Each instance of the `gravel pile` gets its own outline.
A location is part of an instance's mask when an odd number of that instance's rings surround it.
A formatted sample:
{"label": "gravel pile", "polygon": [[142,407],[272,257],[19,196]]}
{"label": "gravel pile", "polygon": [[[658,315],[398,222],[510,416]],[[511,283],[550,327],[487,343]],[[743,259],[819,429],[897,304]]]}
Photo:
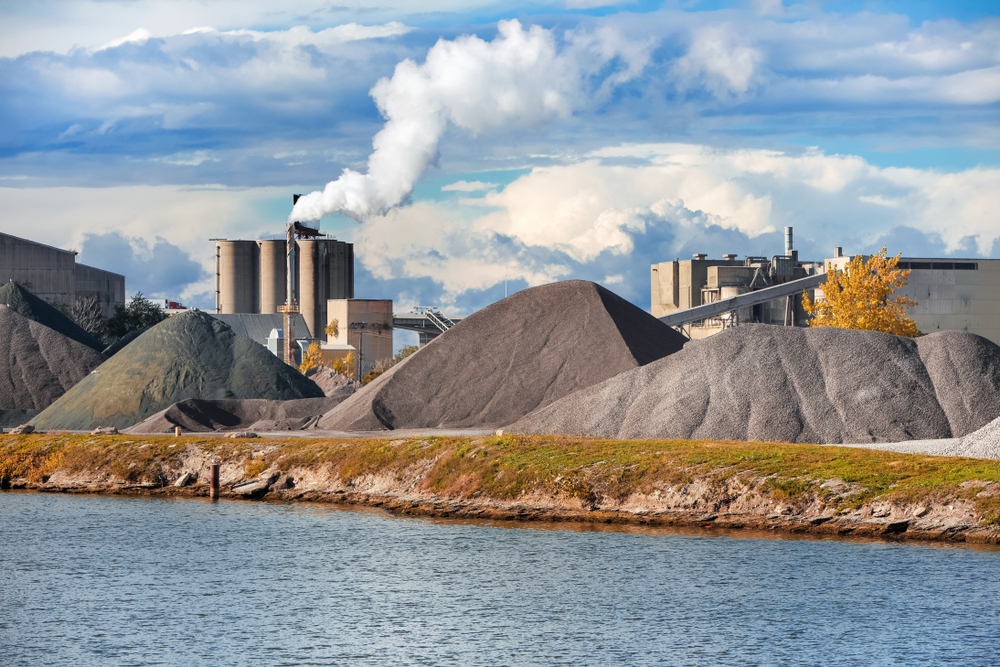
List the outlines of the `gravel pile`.
{"label": "gravel pile", "polygon": [[280,401],[263,399],[221,399],[217,400],[189,399],[176,403],[124,431],[133,434],[149,434],[172,433],[177,425],[187,432],[201,432],[247,430],[271,432],[301,430],[310,426],[322,415],[343,400],[343,396],[322,397]]}
{"label": "gravel pile", "polygon": [[238,336],[224,323],[200,311],[190,311],[171,317],[150,329],[128,345],[31,421],[38,429],[92,430],[100,426],[129,427],[174,404],[187,399],[261,398],[273,400],[285,400],[324,397],[321,389],[296,370],[284,364],[262,346],[249,339]]}
{"label": "gravel pile", "polygon": [[881,443],[965,436],[1000,416],[1000,347],[976,335],[959,332],[940,332],[914,340],[872,332],[822,328],[808,329],[761,325],[744,325],[687,345],[680,353],[625,373],[538,410],[508,427],[513,433],[555,433],[615,438],[685,438],[775,441],[828,444],[851,443]]}
{"label": "gravel pile", "polygon": [[407,428],[477,428],[501,426],[569,394],[678,351],[686,339],[655,318],[597,284],[581,281],[564,281],[525,290],[473,314],[355,394],[317,422],[320,429],[343,431],[364,431]]}
{"label": "gravel pile", "polygon": [[321,365],[307,369],[303,375],[317,384],[326,396],[338,396],[346,399],[360,388],[361,384],[345,375],[338,373],[326,366]]}
{"label": "gravel pile", "polygon": [[[104,355],[36,321],[24,317],[10,308],[0,304],[0,339],[6,343],[0,353],[0,410],[9,411],[42,410],[50,405],[104,362]],[[20,418],[18,414],[12,413],[2,419],[3,423]]]}
{"label": "gravel pile", "polygon": [[104,345],[89,334],[72,320],[57,309],[33,294],[15,282],[9,282],[0,286],[0,305],[4,305],[26,318],[37,322],[49,328],[98,352],[103,351]]}

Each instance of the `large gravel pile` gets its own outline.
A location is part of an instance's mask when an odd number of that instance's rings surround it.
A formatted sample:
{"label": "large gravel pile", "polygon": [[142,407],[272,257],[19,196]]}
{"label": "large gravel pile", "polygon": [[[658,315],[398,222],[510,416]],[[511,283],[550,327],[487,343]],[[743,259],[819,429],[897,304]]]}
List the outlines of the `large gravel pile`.
{"label": "large gravel pile", "polygon": [[293,431],[308,428],[323,414],[334,407],[343,400],[344,395],[319,398],[309,398],[281,401],[262,399],[222,399],[218,400],[188,399],[174,404],[126,430],[130,434],[173,433],[175,426],[181,426],[183,431],[198,432],[245,430],[272,432],[279,431]]}
{"label": "large gravel pile", "polygon": [[[0,304],[0,339],[6,343],[0,350],[0,410],[41,410],[47,407],[104,362],[104,355],[38,322],[22,316],[10,308]],[[15,420],[19,417],[11,413],[3,422]]]}
{"label": "large gravel pile", "polygon": [[57,309],[33,294],[15,282],[9,282],[0,286],[0,305],[5,305],[24,317],[37,322],[100,353],[105,346]]}
{"label": "large gravel pile", "polygon": [[598,285],[582,281],[566,281],[528,289],[475,313],[367,386],[318,421],[318,429],[357,431],[408,428],[497,427],[511,422],[537,408],[623,372],[651,362],[677,351],[683,346],[683,337],[650,315]]}
{"label": "large gravel pile", "polygon": [[687,345],[681,352],[579,392],[532,413],[509,427],[519,433],[557,433],[616,438],[694,438],[797,442],[821,444],[891,442],[964,436],[1000,416],[1000,347],[980,337],[960,332],[935,333],[915,340],[871,332],[824,328],[806,329],[748,324]]}
{"label": "large gravel pile", "polygon": [[200,311],[189,311],[169,318],[144,333],[31,421],[38,429],[90,430],[99,426],[129,427],[170,406],[186,399],[260,398],[279,400],[323,397],[323,393],[316,384],[284,364],[262,346],[249,339],[238,336],[224,323]]}

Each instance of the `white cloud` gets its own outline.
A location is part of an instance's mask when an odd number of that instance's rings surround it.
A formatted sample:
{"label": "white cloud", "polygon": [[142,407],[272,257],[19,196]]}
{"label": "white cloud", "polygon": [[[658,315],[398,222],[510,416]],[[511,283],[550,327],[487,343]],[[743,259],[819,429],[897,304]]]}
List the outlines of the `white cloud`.
{"label": "white cloud", "polygon": [[138,28],[127,36],[112,40],[94,50],[98,52],[107,49],[117,47],[127,43],[135,43],[140,44],[145,43],[148,39],[152,37],[152,33],[148,30],[144,28]]}
{"label": "white cloud", "polygon": [[753,86],[764,56],[760,50],[744,44],[736,27],[727,23],[703,27],[694,31],[691,45],[687,53],[676,62],[674,70],[682,90],[698,85],[705,88],[722,100],[747,93]]}
{"label": "white cloud", "polygon": [[441,187],[441,191],[448,191],[471,192],[489,190],[499,187],[497,183],[493,183],[478,181],[469,182],[461,180],[454,183]]}

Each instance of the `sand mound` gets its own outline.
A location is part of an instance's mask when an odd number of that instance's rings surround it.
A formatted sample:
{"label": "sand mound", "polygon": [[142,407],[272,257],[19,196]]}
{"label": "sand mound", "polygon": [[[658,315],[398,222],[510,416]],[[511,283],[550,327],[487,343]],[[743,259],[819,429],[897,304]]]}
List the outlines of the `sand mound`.
{"label": "sand mound", "polygon": [[347,376],[336,372],[328,367],[320,365],[307,369],[303,375],[317,384],[326,396],[340,396],[346,398],[353,394],[361,387],[360,383],[353,380]]}
{"label": "sand mound", "polygon": [[0,410],[41,410],[47,407],[106,360],[100,353],[38,322],[22,316],[10,308],[0,305],[0,340],[6,341],[0,360]]}
{"label": "sand mound", "polygon": [[27,319],[35,321],[55,331],[100,353],[104,346],[60,311],[16,283],[8,282],[0,287],[0,302]]}
{"label": "sand mound", "polygon": [[915,340],[871,332],[824,328],[806,329],[747,324],[687,345],[678,354],[626,373],[540,409],[508,427],[517,433],[557,433],[618,438],[695,438],[803,442],[829,444],[887,442],[964,436],[1000,415],[1000,347],[978,336],[957,332],[936,333]]}
{"label": "sand mound", "polygon": [[249,339],[238,337],[227,325],[201,311],[190,311],[173,316],[153,327],[119,352],[36,417],[31,423],[41,429],[91,430],[99,426],[129,427],[184,399],[260,398],[279,400],[322,397],[323,393],[314,383],[284,364],[260,345]]}
{"label": "sand mound", "polygon": [[177,425],[187,432],[229,431],[246,429],[258,431],[292,431],[307,428],[320,416],[334,407],[343,400],[342,396],[281,401],[262,399],[223,399],[217,400],[189,399],[176,403],[124,431],[134,434],[172,433]]}
{"label": "sand mound", "polygon": [[622,372],[653,361],[680,350],[685,338],[652,316],[596,284],[582,281],[566,281],[525,290],[475,313],[370,384],[321,419],[318,429],[354,431],[407,428],[492,427],[505,425],[539,407]]}

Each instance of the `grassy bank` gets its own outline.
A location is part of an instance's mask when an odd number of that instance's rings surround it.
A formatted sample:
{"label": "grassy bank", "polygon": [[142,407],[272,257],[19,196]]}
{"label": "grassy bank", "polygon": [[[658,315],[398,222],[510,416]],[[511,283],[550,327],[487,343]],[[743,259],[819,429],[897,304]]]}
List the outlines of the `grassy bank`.
{"label": "grassy bank", "polygon": [[965,501],[976,509],[981,527],[1000,525],[1000,496],[990,491],[1000,483],[1000,462],[996,461],[917,455],[858,449],[775,443],[691,441],[618,441],[561,437],[492,436],[478,439],[441,437],[357,440],[247,439],[32,434],[0,437],[0,478],[42,484],[58,474],[67,479],[86,477],[112,482],[167,486],[177,478],[192,450],[230,465],[229,483],[256,478],[266,472],[297,473],[321,471],[348,487],[367,477],[403,480],[409,470],[420,469],[418,491],[453,497],[510,500],[543,495],[595,504],[622,503],[635,496],[655,496],[697,484],[706,496],[716,491],[730,497],[738,491],[790,505],[811,505],[842,514],[879,500],[897,506]]}

